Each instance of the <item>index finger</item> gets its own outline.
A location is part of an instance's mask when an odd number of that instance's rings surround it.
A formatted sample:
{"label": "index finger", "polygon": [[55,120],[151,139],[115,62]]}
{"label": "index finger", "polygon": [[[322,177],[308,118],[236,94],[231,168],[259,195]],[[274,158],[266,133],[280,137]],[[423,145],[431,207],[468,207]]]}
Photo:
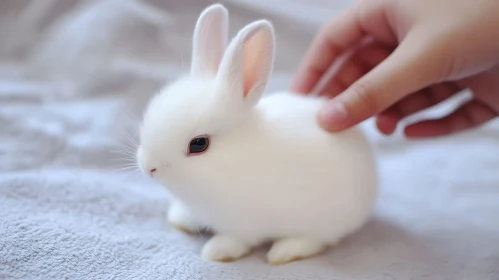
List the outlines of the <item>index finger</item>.
{"label": "index finger", "polygon": [[361,25],[354,6],[339,15],[334,19],[323,26],[314,39],[299,67],[292,84],[292,91],[300,93],[310,93],[326,72],[337,57],[350,47],[363,38],[366,34]]}

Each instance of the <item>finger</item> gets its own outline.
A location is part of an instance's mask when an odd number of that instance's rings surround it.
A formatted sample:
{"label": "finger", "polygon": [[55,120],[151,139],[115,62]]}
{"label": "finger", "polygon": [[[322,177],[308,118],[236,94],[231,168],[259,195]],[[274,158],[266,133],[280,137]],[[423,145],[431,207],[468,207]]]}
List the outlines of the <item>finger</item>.
{"label": "finger", "polygon": [[390,1],[377,1],[366,0],[357,2],[355,6],[344,12],[324,26],[316,36],[300,65],[293,80],[291,90],[296,92],[305,93],[310,93],[336,59],[340,55],[347,49],[354,46],[367,35],[377,41],[389,45],[395,46],[397,43],[397,37],[392,29],[388,19],[386,10],[391,8],[386,4]]}
{"label": "finger", "polygon": [[355,57],[349,58],[327,82],[319,91],[319,96],[325,96],[332,97],[336,96],[345,90],[353,83],[358,79],[364,75],[370,70],[368,66]]}
{"label": "finger", "polygon": [[440,119],[423,121],[410,125],[405,128],[404,134],[409,138],[422,138],[443,136],[462,131],[479,126],[496,117],[498,114],[486,105],[476,100],[473,100],[465,104],[449,115]]}
{"label": "finger", "polygon": [[381,112],[409,94],[419,90],[441,80],[446,70],[443,66],[441,44],[421,39],[427,36],[416,33],[409,35],[389,57],[353,84],[345,91],[330,101],[319,113],[319,121],[322,127],[329,131],[341,131],[359,123],[364,120]]}
{"label": "finger", "polygon": [[362,46],[346,60],[332,76],[326,84],[319,91],[319,95],[333,97],[345,90],[352,84],[368,72],[378,64],[388,57],[390,49],[374,41],[370,41]]}
{"label": "finger", "polygon": [[383,133],[388,135],[394,132],[399,121],[409,116],[434,106],[444,101],[459,92],[462,89],[454,83],[442,83],[430,87],[408,96],[404,98],[386,110],[380,113],[377,117],[376,123],[379,130]]}
{"label": "finger", "polygon": [[380,132],[386,135],[391,135],[395,130],[398,124],[398,113],[394,110],[386,110],[388,111],[384,112],[376,117],[376,126]]}
{"label": "finger", "polygon": [[395,106],[398,113],[399,120],[409,116],[420,111],[427,109],[440,103],[446,100],[462,90],[462,88],[451,82],[446,82],[448,83],[443,83],[434,85],[419,92],[413,95],[408,96],[400,101]]}
{"label": "finger", "polygon": [[383,61],[394,51],[395,47],[389,47],[383,44],[376,41],[373,41],[365,46],[364,48],[360,49],[356,56],[367,65],[373,68]]}
{"label": "finger", "polygon": [[364,37],[365,33],[360,24],[356,15],[355,8],[351,8],[325,25],[317,34],[296,73],[291,89],[295,92],[303,93],[307,93],[311,92],[322,77],[333,63],[336,58],[346,49],[352,46],[357,42]]}
{"label": "finger", "polygon": [[319,92],[318,95],[321,96],[334,97],[348,88],[343,82],[337,79],[332,79],[328,81],[328,82],[324,87],[324,89]]}

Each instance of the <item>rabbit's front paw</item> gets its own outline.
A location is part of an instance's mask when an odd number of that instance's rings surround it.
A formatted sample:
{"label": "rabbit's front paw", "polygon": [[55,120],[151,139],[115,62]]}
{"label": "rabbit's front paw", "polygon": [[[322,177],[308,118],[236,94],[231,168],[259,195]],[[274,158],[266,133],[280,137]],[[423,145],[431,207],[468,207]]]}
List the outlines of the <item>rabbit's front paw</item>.
{"label": "rabbit's front paw", "polygon": [[304,237],[297,237],[295,238],[287,238],[278,240],[273,243],[271,248],[267,255],[268,262],[273,265],[278,265],[307,258],[321,253],[327,248],[327,245],[312,239]]}
{"label": "rabbit's front paw", "polygon": [[216,235],[209,240],[204,246],[202,250],[202,257],[208,260],[222,262],[231,262],[236,260],[242,257],[247,254],[251,251],[251,247],[245,243],[233,238],[226,236],[220,235]]}
{"label": "rabbit's front paw", "polygon": [[182,202],[176,201],[169,206],[167,219],[170,224],[177,229],[182,231],[188,234],[198,233],[202,228],[195,219],[190,213],[189,209]]}

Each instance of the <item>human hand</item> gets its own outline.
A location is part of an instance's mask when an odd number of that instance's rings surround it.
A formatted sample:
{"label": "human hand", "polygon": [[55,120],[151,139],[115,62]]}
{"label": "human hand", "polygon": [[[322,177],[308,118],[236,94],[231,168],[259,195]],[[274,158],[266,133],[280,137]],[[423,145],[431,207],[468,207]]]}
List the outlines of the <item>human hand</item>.
{"label": "human hand", "polygon": [[499,0],[365,0],[358,3],[325,25],[317,35],[296,74],[292,87],[293,92],[310,93],[338,56],[348,51],[354,52],[321,90],[319,94],[333,97],[319,113],[318,119],[323,128],[331,132],[343,130],[377,114],[377,129],[386,134],[391,134],[401,119],[437,104],[466,88],[473,92],[473,99],[449,115],[437,120],[426,120],[407,126],[405,130],[406,137],[424,137],[444,135],[480,125],[499,115],[499,16]]}

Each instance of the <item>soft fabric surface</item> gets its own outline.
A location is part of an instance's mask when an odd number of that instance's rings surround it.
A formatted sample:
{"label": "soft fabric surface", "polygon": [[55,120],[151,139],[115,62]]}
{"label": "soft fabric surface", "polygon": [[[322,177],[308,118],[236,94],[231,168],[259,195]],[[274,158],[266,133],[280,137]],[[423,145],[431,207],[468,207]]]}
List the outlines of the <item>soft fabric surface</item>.
{"label": "soft fabric surface", "polygon": [[[210,1],[161,0],[135,1],[3,0],[0,4],[0,54],[3,60],[0,69],[0,279],[7,279],[317,279],[359,280],[428,279],[499,279],[499,123],[492,123],[480,129],[451,137],[428,141],[406,141],[401,136],[382,137],[374,130],[371,121],[364,124],[379,157],[382,188],[375,216],[365,228],[322,256],[277,267],[266,265],[264,249],[234,263],[222,264],[207,262],[200,258],[199,251],[207,237],[185,235],[169,227],[164,220],[169,200],[166,190],[138,173],[118,170],[125,164],[113,150],[125,151],[136,138],[135,126],[148,97],[162,85],[188,69],[192,28],[199,13]],[[348,4],[344,1],[264,1],[234,0],[225,2],[231,14],[231,34],[251,20],[266,17],[274,21],[278,38],[278,55],[275,75],[269,90],[287,87],[290,76],[316,29],[326,19]]]}

